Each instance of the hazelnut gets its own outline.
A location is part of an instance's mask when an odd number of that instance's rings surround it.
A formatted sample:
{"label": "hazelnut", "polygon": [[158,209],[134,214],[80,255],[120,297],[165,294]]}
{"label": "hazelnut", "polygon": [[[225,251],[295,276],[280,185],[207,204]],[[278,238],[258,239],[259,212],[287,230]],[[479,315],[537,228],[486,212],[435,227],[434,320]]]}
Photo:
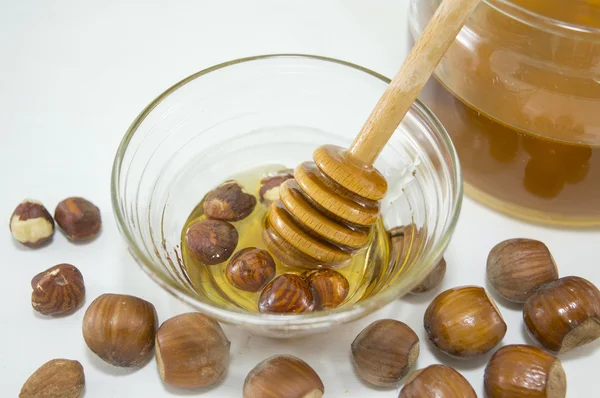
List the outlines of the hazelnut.
{"label": "hazelnut", "polygon": [[53,218],[41,202],[31,200],[24,200],[15,209],[11,217],[9,227],[12,235],[17,241],[26,246],[32,248],[40,247],[51,240],[53,236],[55,227]]}
{"label": "hazelnut", "polygon": [[255,207],[256,203],[256,198],[252,195],[244,191],[242,186],[234,181],[227,181],[222,184],[207,194],[203,202],[203,208],[206,215],[213,219],[229,221],[239,221],[251,214]]}
{"label": "hazelnut", "polygon": [[85,289],[83,277],[79,270],[75,266],[68,264],[59,264],[44,271],[34,276],[31,282],[32,290],[31,301],[33,309],[42,314],[47,315],[64,315],[72,313],[83,304],[85,295]]}
{"label": "hazelnut", "polygon": [[368,326],[356,337],[351,346],[352,357],[358,373],[363,380],[374,385],[386,387],[395,387],[400,380],[404,378],[419,356],[419,338],[412,329],[404,323],[390,319],[376,321]]}
{"label": "hazelnut", "polygon": [[164,383],[174,387],[187,388],[197,388],[211,385],[219,381],[226,372],[229,362],[229,353],[230,343],[218,323],[205,315],[193,312],[179,315],[169,319],[162,324],[156,334],[156,360],[160,376]]}
{"label": "hazelnut", "polygon": [[54,217],[57,223],[67,237],[69,239],[76,242],[90,240],[96,236],[100,230],[102,224],[100,210],[93,204],[84,198],[76,197],[70,197],[59,203],[56,207]]}
{"label": "hazelnut", "polygon": [[549,350],[560,353],[567,352],[575,348],[589,343],[600,337],[600,290],[590,282],[582,278],[574,276],[568,276],[542,285],[525,303],[523,313],[525,323],[531,335],[540,343]]}
{"label": "hazelnut", "polygon": [[566,394],[566,375],[560,361],[555,357],[538,348],[525,345],[509,345],[501,348],[493,355],[485,370],[484,379],[484,387],[487,397],[492,398],[515,397],[549,398],[564,398]]}
{"label": "hazelnut", "polygon": [[260,296],[258,304],[260,313],[299,313],[312,311],[314,307],[314,300],[308,284],[305,279],[298,275],[290,273],[285,273],[278,276],[267,284]]}
{"label": "hazelnut", "polygon": [[189,226],[186,232],[186,244],[192,255],[197,259],[207,265],[214,265],[219,264],[227,260],[232,254],[237,246],[239,237],[237,231],[234,226],[224,221],[203,219],[203,220],[195,222]]}
{"label": "hazelnut", "polygon": [[434,345],[447,354],[457,357],[473,357],[481,355],[493,349],[504,337],[507,327],[496,305],[483,288],[475,286],[465,286],[447,290],[437,296],[427,308],[424,318],[424,324],[428,337]]}
{"label": "hazelnut", "polygon": [[452,368],[444,365],[432,365],[422,369],[418,370],[412,373],[408,378],[398,397],[399,398],[477,398],[475,391],[467,380],[458,372]]}
{"label": "hazelnut", "polygon": [[84,389],[85,381],[84,370],[82,366],[78,361],[65,359],[54,359],[47,362],[37,369],[27,380],[23,386],[19,394],[19,398],[76,398],[80,397]]}
{"label": "hazelnut", "polygon": [[319,376],[307,363],[296,357],[289,355],[275,355],[261,362],[250,371],[245,380],[243,388],[243,398],[321,398],[324,393],[324,386]]}
{"label": "hazelnut", "polygon": [[155,332],[157,328],[157,316],[154,306],[150,303],[137,297],[117,294],[103,294],[93,301],[84,314],[82,331],[84,339],[89,348],[104,361],[115,366],[126,367],[140,366],[150,359],[154,345]]}
{"label": "hazelnut", "polygon": [[345,277],[337,271],[330,269],[320,269],[318,270],[309,271],[303,275],[308,282],[314,299],[315,305],[314,309],[318,311],[337,308],[346,298],[349,291],[349,283]]}
{"label": "hazelnut", "polygon": [[551,254],[545,244],[537,240],[525,239],[509,239],[498,244],[490,251],[487,261],[487,278],[491,286],[503,297],[511,302],[523,303],[538,287],[547,282],[558,278],[558,270]]}
{"label": "hazelnut", "polygon": [[446,262],[444,258],[442,258],[424,280],[409,292],[412,294],[419,294],[423,293],[428,292],[436,288],[440,285],[444,278],[446,273]]}
{"label": "hazelnut", "polygon": [[390,242],[390,262],[394,265],[402,265],[408,263],[415,258],[421,249],[420,248],[422,244],[422,231],[413,223],[407,225],[395,227],[388,231],[388,238]]}
{"label": "hazelnut", "polygon": [[257,292],[261,290],[265,284],[272,280],[276,272],[276,265],[272,257],[267,251],[253,247],[249,247],[239,251],[232,257],[227,266],[226,271],[226,277],[229,283],[239,289],[250,292]]}
{"label": "hazelnut", "polygon": [[262,202],[270,203],[275,201],[280,198],[279,192],[279,188],[281,184],[287,180],[294,178],[293,171],[294,170],[288,169],[266,177],[260,180],[259,195]]}

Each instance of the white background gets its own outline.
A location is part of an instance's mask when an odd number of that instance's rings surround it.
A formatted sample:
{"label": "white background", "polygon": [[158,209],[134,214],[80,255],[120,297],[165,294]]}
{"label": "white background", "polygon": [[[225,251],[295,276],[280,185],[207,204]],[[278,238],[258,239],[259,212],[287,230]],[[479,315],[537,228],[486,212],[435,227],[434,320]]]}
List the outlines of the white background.
{"label": "white background", "polygon": [[[109,367],[89,353],[81,336],[83,309],[66,318],[54,319],[39,316],[30,308],[31,276],[62,261],[78,265],[85,277],[88,304],[101,293],[112,292],[137,295],[155,304],[161,321],[189,309],[155,286],[128,254],[115,224],[110,202],[110,171],[113,157],[122,135],[141,109],[166,88],[190,74],[214,64],[239,57],[276,52],[294,52],[324,55],[354,62],[390,76],[395,73],[407,51],[407,0],[283,1],[161,1],[0,0],[0,168],[1,172],[0,221],[5,226],[0,241],[0,251],[2,324],[0,328],[0,396],[14,397],[31,372],[49,359],[61,357],[80,360],[86,370],[86,397],[152,397],[186,395],[162,386],[154,362],[134,372]],[[397,397],[396,391],[372,389],[358,381],[349,358],[350,343],[362,328],[372,321],[386,316],[407,322],[423,341],[418,367],[441,362],[457,367],[481,394],[483,369],[489,355],[476,360],[457,362],[433,350],[423,334],[422,315],[433,294],[399,300],[369,317],[327,335],[296,341],[281,341],[252,337],[231,327],[224,328],[231,342],[231,367],[221,384],[203,392],[205,397],[240,397],[244,378],[253,365],[276,352],[296,354],[313,366],[323,379],[328,397]],[[505,218],[467,199],[453,240],[446,255],[449,270],[441,289],[467,284],[484,285],[485,260],[492,245],[508,237],[530,237],[545,241],[552,251],[563,275],[576,274],[600,285],[600,266],[597,253],[600,233],[545,229]],[[25,250],[12,241],[7,225],[14,207],[26,196],[43,201],[51,212],[59,201],[70,195],[85,196],[102,209],[104,228],[100,237],[88,245],[72,245],[58,232],[53,243],[39,251]],[[588,397],[595,388],[600,355],[600,341],[562,357],[568,378],[569,397]],[[530,342],[524,332],[519,307],[499,302],[509,327],[504,344]]]}

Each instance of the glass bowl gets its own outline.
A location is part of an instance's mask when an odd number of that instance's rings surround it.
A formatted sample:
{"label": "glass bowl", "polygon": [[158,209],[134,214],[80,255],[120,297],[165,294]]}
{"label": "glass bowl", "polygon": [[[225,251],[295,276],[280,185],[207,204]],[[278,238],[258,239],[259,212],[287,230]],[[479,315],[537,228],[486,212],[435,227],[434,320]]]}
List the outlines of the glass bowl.
{"label": "glass bowl", "polygon": [[311,160],[313,151],[322,144],[349,145],[390,81],[386,78],[362,67],[338,60],[308,55],[278,54],[239,59],[212,67],[188,77],[167,90],[146,107],[135,120],[125,135],[117,152],[112,175],[112,201],[119,228],[134,258],[158,285],[194,308],[224,323],[238,325],[256,334],[274,337],[292,337],[326,331],[333,327],[365,316],[407,293],[422,280],[441,258],[456,224],[462,201],[462,181],[456,152],[444,128],[425,106],[417,100],[375,164],[388,180],[388,193],[382,202],[382,218],[386,228],[414,224],[419,232],[418,239],[409,240],[403,254],[393,256],[389,266],[374,274],[371,292],[357,303],[340,307],[330,311],[295,315],[272,315],[248,312],[201,294],[193,289],[181,260],[181,230],[189,214],[207,192],[230,176],[246,169],[268,164],[280,164],[292,168],[304,161]]}

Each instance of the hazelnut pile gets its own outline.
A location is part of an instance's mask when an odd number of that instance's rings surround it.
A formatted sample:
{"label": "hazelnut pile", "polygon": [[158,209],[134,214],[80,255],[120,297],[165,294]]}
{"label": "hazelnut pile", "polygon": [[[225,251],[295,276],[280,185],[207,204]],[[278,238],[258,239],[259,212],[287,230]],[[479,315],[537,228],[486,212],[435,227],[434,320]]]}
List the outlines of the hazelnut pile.
{"label": "hazelnut pile", "polygon": [[205,217],[190,224],[185,231],[185,244],[193,258],[208,266],[223,266],[227,282],[235,288],[245,292],[256,293],[257,310],[262,313],[281,314],[291,314],[334,309],[344,302],[349,292],[349,282],[341,273],[329,268],[311,269],[302,273],[286,272],[277,273],[277,261],[269,251],[254,247],[246,247],[238,248],[239,236],[235,223],[243,220],[253,212],[256,206],[267,206],[279,198],[279,188],[282,183],[294,177],[291,170],[285,170],[263,178],[258,189],[258,200],[236,181],[228,180],[208,193],[201,202]]}
{"label": "hazelnut pile", "polygon": [[[600,338],[600,292],[591,282],[576,276],[559,277],[558,269],[548,248],[541,242],[528,239],[510,239],[493,247],[487,259],[487,280],[494,291],[504,299],[523,304],[523,318],[527,329],[540,346],[512,344],[496,350],[485,367],[483,381],[486,397],[531,397],[562,398],[566,396],[566,374],[557,356]],[[85,343],[92,352],[110,365],[122,367],[142,367],[155,357],[159,377],[167,386],[185,389],[197,389],[217,384],[226,374],[230,359],[230,342],[218,322],[198,312],[183,313],[160,323],[154,304],[140,298],[123,294],[105,293],[94,299],[88,306],[83,317],[82,332]],[[239,220],[251,213],[258,202],[234,182],[227,182],[205,197],[204,210],[210,217],[189,227],[187,237],[189,248],[206,264],[215,265],[227,262],[225,271],[228,283],[240,290],[259,293],[258,308],[263,313],[298,313],[336,308],[345,300],[349,290],[348,281],[333,269],[313,269],[300,274],[286,272],[278,275],[276,262],[267,251],[253,247],[243,248],[234,254],[238,236],[230,221]],[[356,336],[349,349],[358,376],[366,383],[383,388],[400,388],[397,398],[473,398],[477,395],[469,382],[456,370],[446,365],[435,364],[413,371],[420,352],[420,338],[407,324],[393,319],[383,319],[371,323]],[[482,286],[461,286],[443,291],[434,298],[424,314],[423,326],[428,338],[435,347],[450,356],[462,358],[478,357],[495,350],[506,334],[507,326],[494,300]],[[101,222],[99,209],[82,198],[69,198],[58,205],[53,219],[41,203],[28,200],[19,205],[10,220],[10,230],[16,240],[29,247],[40,247],[52,239],[55,221],[71,241],[84,241],[93,238],[100,230]],[[301,359],[290,355],[275,355],[264,360],[251,369],[242,386],[243,398],[321,398],[325,392],[324,384],[313,368]],[[43,315],[66,316],[78,310],[84,304],[85,288],[83,275],[76,266],[62,263],[39,273],[31,279],[33,309]],[[57,358],[44,363],[25,381],[19,398],[80,398],[85,388],[84,368],[77,360]],[[438,287],[447,271],[443,257],[432,271],[411,293],[420,294]],[[405,256],[405,227],[390,234],[392,246],[399,256]],[[260,202],[274,200],[277,184],[271,184],[261,191]],[[290,178],[283,174],[277,179]]]}

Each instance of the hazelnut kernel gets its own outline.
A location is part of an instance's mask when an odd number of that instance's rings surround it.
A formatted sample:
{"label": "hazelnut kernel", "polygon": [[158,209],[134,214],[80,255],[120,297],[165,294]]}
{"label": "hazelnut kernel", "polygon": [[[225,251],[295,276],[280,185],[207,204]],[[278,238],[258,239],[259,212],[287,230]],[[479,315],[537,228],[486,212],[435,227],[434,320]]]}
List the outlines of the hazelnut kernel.
{"label": "hazelnut kernel", "polygon": [[84,390],[85,382],[84,370],[80,362],[75,360],[61,359],[54,359],[47,362],[37,369],[27,380],[24,384],[19,394],[19,398],[79,398]]}
{"label": "hazelnut kernel", "polygon": [[559,278],[558,270],[551,254],[545,244],[539,241],[530,239],[509,239],[498,244],[490,251],[487,261],[487,278],[491,286],[503,297],[511,302],[523,303],[538,287],[547,282]]}
{"label": "hazelnut kernel", "polygon": [[195,388],[209,386],[220,380],[226,372],[229,362],[229,355],[230,343],[225,335],[218,322],[200,313],[185,313],[169,319],[162,324],[156,333],[156,360],[160,376],[164,383],[174,387],[185,388]]}
{"label": "hazelnut kernel", "polygon": [[454,369],[444,365],[432,365],[422,369],[418,370],[410,374],[398,397],[399,398],[477,398],[475,391],[467,380],[458,372]]}
{"label": "hazelnut kernel", "polygon": [[261,202],[268,203],[276,201],[280,198],[279,192],[279,188],[281,184],[287,180],[294,178],[293,174],[293,170],[288,169],[266,177],[260,181],[259,194]]}
{"label": "hazelnut kernel", "polygon": [[31,301],[33,309],[42,314],[47,315],[64,315],[72,313],[76,310],[83,304],[85,296],[85,289],[83,277],[81,273],[75,266],[68,264],[59,264],[48,269],[34,276],[31,282],[32,290]]}
{"label": "hazelnut kernel", "polygon": [[306,272],[303,277],[308,281],[315,303],[315,310],[319,311],[337,308],[346,298],[349,291],[349,283],[345,277],[337,271],[330,269],[320,269]]}
{"label": "hazelnut kernel", "polygon": [[548,282],[540,287],[536,292],[527,299],[524,306],[523,315],[526,326],[533,338],[549,350],[560,353],[565,353],[575,348],[592,342],[600,337],[600,290],[590,282],[583,278],[572,276],[568,276],[557,280]]}
{"label": "hazelnut kernel", "polygon": [[538,348],[525,345],[508,345],[501,348],[493,355],[485,369],[484,380],[484,389],[488,398],[519,397],[560,398],[566,397],[566,375],[560,361],[555,357]]}
{"label": "hazelnut kernel", "polygon": [[57,205],[54,216],[57,223],[68,239],[76,242],[89,240],[93,238],[99,233],[102,224],[100,210],[93,204],[84,198],[76,197],[71,197],[64,200]]}
{"label": "hazelnut kernel", "polygon": [[200,221],[195,222],[189,226],[186,232],[186,244],[192,255],[197,259],[207,265],[214,265],[219,264],[227,260],[232,254],[237,246],[239,237],[237,231],[234,226],[225,221],[204,219]]}
{"label": "hazelnut kernel", "polygon": [[94,300],[87,309],[84,315],[82,331],[85,342],[90,349],[104,361],[114,366],[127,367],[141,366],[151,358],[153,351],[155,334],[157,327],[157,316],[154,306],[145,300],[132,296],[116,294],[103,294]]}
{"label": "hazelnut kernel", "polygon": [[368,326],[356,337],[351,346],[352,358],[359,375],[364,381],[378,386],[395,387],[401,379],[405,377],[418,358],[420,349],[418,336],[407,324],[391,319],[385,319],[374,322]]}
{"label": "hazelnut kernel", "polygon": [[17,241],[26,246],[32,248],[36,248],[40,247],[51,240],[53,236],[55,228],[54,220],[42,203],[34,200],[27,199],[20,203],[15,209],[11,217],[9,227],[12,235]]}
{"label": "hazelnut kernel", "polygon": [[319,376],[307,363],[296,357],[289,355],[276,355],[265,360],[260,363],[250,371],[245,380],[243,388],[243,398],[261,398],[274,397],[297,398],[321,398],[324,393],[324,386]]}
{"label": "hazelnut kernel", "polygon": [[250,292],[257,292],[261,290],[265,284],[272,280],[276,272],[276,264],[272,257],[267,251],[253,247],[249,247],[238,251],[230,260],[226,268],[226,277],[228,282],[239,289]]}
{"label": "hazelnut kernel", "polygon": [[222,184],[207,194],[203,202],[203,208],[206,215],[213,219],[229,221],[238,221],[248,216],[254,210],[256,203],[256,198],[252,195],[244,191],[242,186],[234,181],[227,181]]}
{"label": "hazelnut kernel", "polygon": [[481,355],[493,349],[504,337],[507,327],[496,305],[483,288],[475,286],[465,286],[447,290],[438,295],[430,304],[425,313],[424,320],[425,329],[431,342],[442,351],[452,356],[459,357],[473,357]]}
{"label": "hazelnut kernel", "polygon": [[312,311],[314,307],[313,297],[308,284],[305,279],[298,275],[290,273],[285,273],[278,276],[267,284],[260,296],[258,304],[260,313],[278,313],[282,314],[289,313],[299,313]]}
{"label": "hazelnut kernel", "polygon": [[428,292],[436,288],[440,285],[444,278],[446,273],[446,260],[442,257],[435,267],[431,270],[427,277],[419,284],[411,290],[410,294],[419,294],[423,293]]}

